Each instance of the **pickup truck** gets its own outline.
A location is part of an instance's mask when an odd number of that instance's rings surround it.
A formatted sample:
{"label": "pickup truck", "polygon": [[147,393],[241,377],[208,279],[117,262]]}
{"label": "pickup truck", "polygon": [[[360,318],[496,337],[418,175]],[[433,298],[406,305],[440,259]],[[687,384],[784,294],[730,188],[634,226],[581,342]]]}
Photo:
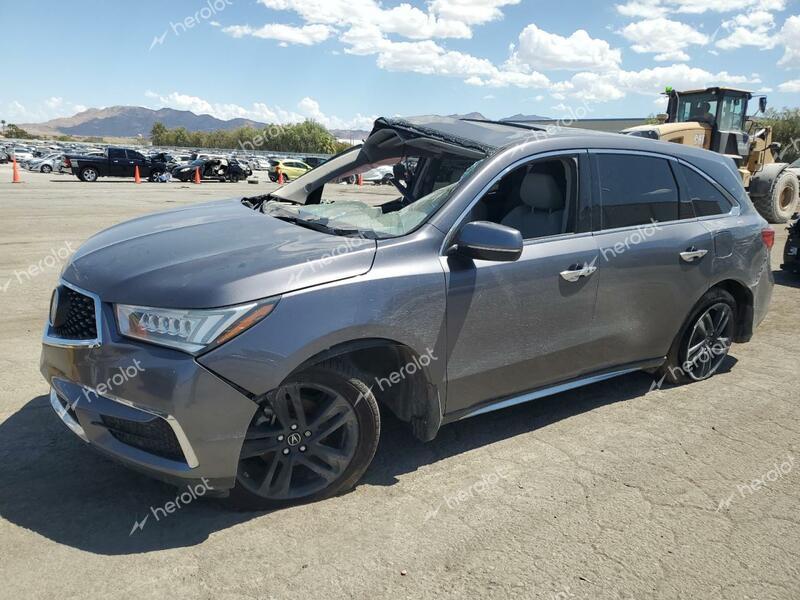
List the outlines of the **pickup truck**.
{"label": "pickup truck", "polygon": [[84,155],[66,155],[64,162],[65,166],[71,170],[74,175],[84,182],[94,182],[100,177],[106,176],[117,177],[133,177],[137,165],[141,177],[145,177],[154,182],[157,177],[168,170],[164,162],[149,159],[136,150],[120,148],[107,148],[104,154],[100,156]]}

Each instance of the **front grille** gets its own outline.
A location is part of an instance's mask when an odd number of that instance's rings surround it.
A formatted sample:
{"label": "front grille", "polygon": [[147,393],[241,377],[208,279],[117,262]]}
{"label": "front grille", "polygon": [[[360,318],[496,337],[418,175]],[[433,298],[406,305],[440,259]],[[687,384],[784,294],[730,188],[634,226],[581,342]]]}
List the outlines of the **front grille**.
{"label": "front grille", "polygon": [[56,337],[75,340],[91,340],[97,338],[97,330],[94,299],[63,285],[58,289],[58,306],[56,312],[57,317],[52,326],[52,332]]}
{"label": "front grille", "polygon": [[139,422],[102,415],[101,417],[102,423],[109,431],[114,438],[123,443],[154,455],[173,460],[186,461],[183,452],[173,430],[165,420],[157,417],[147,422]]}

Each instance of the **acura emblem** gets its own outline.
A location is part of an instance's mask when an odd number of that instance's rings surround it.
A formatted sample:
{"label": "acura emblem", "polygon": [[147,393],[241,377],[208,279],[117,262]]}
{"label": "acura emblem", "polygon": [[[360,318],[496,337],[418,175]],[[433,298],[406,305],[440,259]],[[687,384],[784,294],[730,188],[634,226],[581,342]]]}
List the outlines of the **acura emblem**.
{"label": "acura emblem", "polygon": [[287,437],[287,441],[290,446],[294,446],[298,444],[302,441],[302,437],[299,433],[295,432],[294,432]]}

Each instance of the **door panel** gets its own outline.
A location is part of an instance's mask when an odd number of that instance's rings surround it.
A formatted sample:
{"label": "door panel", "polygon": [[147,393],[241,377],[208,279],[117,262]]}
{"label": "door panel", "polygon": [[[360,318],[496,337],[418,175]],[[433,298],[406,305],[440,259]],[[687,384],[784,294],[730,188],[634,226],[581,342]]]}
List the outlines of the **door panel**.
{"label": "door panel", "polygon": [[593,371],[597,365],[600,347],[592,323],[598,283],[597,273],[570,283],[559,274],[577,264],[597,264],[598,254],[595,241],[590,232],[527,242],[519,260],[511,263],[473,261],[456,256],[442,257],[448,292],[447,309],[448,378],[447,413],[453,413],[486,401],[526,391]]}
{"label": "door panel", "polygon": [[[713,269],[713,240],[706,228],[698,221],[683,221],[612,232],[601,232],[596,235],[600,256],[598,275],[599,289],[595,324],[598,336],[603,342],[604,367],[665,356],[675,336],[695,303],[707,288]],[[708,251],[705,256],[688,263],[680,254],[690,249]]]}

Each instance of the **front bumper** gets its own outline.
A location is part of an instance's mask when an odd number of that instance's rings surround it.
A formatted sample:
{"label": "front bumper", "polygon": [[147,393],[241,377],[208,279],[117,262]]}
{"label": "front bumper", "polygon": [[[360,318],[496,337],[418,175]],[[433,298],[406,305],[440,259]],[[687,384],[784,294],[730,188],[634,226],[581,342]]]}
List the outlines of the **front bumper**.
{"label": "front bumper", "polygon": [[233,488],[242,443],[257,406],[252,400],[200,364],[191,356],[174,350],[132,341],[122,337],[116,332],[111,307],[98,301],[100,334],[95,343],[79,345],[55,339],[46,330],[40,362],[40,370],[51,387],[51,405],[63,422],[79,437],[96,449],[131,468],[176,485],[207,479],[216,491]]}

